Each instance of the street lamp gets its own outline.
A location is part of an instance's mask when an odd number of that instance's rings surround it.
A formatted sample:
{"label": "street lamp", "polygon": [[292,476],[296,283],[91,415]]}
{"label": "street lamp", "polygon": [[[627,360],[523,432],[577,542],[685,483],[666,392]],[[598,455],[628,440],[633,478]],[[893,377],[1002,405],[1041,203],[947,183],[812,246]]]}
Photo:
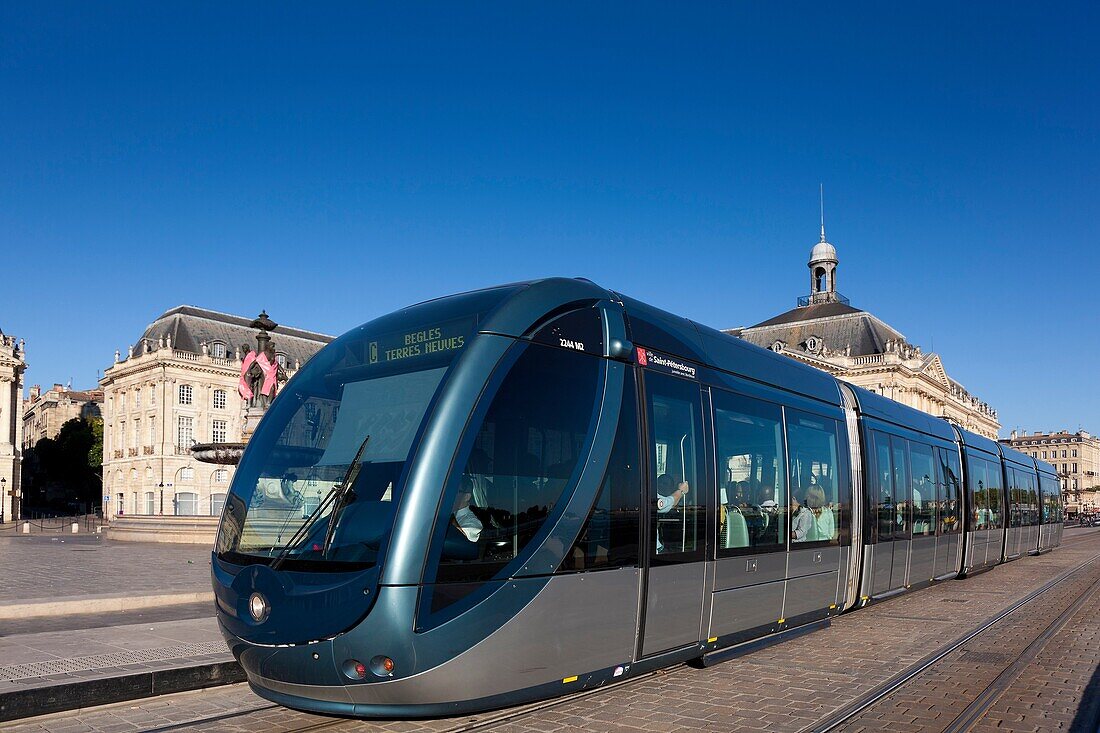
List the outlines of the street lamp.
{"label": "street lamp", "polygon": [[7,481],[6,477],[0,477],[0,524],[5,523],[4,511],[5,501],[4,496],[6,496],[6,485]]}

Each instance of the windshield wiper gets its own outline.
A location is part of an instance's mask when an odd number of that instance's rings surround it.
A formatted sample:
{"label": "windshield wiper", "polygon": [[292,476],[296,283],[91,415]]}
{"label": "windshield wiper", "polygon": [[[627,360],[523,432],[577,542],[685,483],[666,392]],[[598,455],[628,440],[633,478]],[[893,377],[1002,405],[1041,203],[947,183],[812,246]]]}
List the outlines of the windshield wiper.
{"label": "windshield wiper", "polygon": [[351,488],[354,484],[362,467],[361,456],[371,436],[367,435],[360,447],[339,488],[335,493],[334,503],[324,541],[321,550],[322,558],[326,555],[333,538],[339,514],[346,505],[355,500],[356,496]]}
{"label": "windshield wiper", "polygon": [[[358,475],[361,466],[360,461],[363,453],[371,437],[367,435],[359,447],[341,482],[334,485],[314,510],[306,519],[272,562],[270,566],[272,570],[277,569],[286,558],[298,542],[306,536],[326,508],[331,504],[342,499],[350,491],[350,487]],[[322,557],[327,548],[334,526],[335,515],[340,507],[336,506],[330,516],[330,524],[326,533],[325,542],[322,548]]]}

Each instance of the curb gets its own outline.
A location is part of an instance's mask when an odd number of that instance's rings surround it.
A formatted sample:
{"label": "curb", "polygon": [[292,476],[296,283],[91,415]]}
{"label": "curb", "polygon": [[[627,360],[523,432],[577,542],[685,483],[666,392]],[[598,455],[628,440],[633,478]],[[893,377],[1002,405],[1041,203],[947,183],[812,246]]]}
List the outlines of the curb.
{"label": "curb", "polygon": [[66,683],[15,691],[0,693],[0,722],[9,721],[54,713],[235,683],[246,681],[246,674],[236,661],[222,662]]}
{"label": "curb", "polygon": [[22,601],[0,602],[0,620],[15,620],[36,617],[48,617],[137,610],[174,605],[180,605],[205,602],[214,603],[214,595],[212,591],[185,592],[150,595],[117,594],[105,595],[76,596],[53,599],[30,599]]}

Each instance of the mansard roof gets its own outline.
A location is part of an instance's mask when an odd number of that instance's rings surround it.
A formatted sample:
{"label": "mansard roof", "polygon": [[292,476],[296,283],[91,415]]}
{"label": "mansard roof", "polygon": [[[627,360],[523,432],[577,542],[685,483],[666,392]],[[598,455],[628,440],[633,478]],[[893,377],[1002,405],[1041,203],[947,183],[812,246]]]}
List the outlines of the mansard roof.
{"label": "mansard roof", "polygon": [[821,318],[859,313],[864,312],[847,304],[839,302],[828,302],[817,304],[797,307],[784,313],[751,327],[758,328],[799,322]]}
{"label": "mansard roof", "polygon": [[[147,340],[155,347],[163,339],[171,335],[172,348],[193,353],[201,353],[203,343],[221,342],[225,344],[229,353],[245,343],[254,349],[256,329],[250,326],[253,319],[200,308],[188,305],[182,305],[165,312],[147,327],[138,341],[136,346]],[[271,334],[276,351],[287,354],[289,361],[299,360],[303,363],[326,344],[333,340],[331,336],[280,325]]]}
{"label": "mansard roof", "polygon": [[869,313],[838,302],[800,307],[740,332],[740,337],[765,348],[770,347],[778,340],[791,347],[804,343],[810,336],[817,336],[831,352],[844,352],[850,348],[849,355],[856,356],[885,353],[888,341],[905,341],[905,337],[899,332]]}

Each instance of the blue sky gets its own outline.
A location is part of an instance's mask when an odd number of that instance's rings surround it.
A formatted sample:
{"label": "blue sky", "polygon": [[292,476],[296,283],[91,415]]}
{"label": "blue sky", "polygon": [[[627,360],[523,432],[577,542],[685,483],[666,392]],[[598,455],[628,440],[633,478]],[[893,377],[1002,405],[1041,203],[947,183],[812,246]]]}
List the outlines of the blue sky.
{"label": "blue sky", "polygon": [[1096,4],[934,3],[906,6],[745,3],[347,4],[211,4],[5,4],[0,10],[0,241],[5,276],[0,291],[0,330],[27,339],[28,383],[65,382],[84,388],[162,312],[182,302],[249,316],[264,308],[279,322],[334,334],[413,301],[482,286],[549,275],[581,276],[716,327],[751,325],[791,307],[810,285],[805,263],[817,236],[817,183],[825,182],[827,235],[840,251],[839,290],[926,349],[935,346],[951,375],[998,409],[1004,429],[1100,429],[1096,292],[1100,179],[1100,63],[1092,36],[1100,23]]}

